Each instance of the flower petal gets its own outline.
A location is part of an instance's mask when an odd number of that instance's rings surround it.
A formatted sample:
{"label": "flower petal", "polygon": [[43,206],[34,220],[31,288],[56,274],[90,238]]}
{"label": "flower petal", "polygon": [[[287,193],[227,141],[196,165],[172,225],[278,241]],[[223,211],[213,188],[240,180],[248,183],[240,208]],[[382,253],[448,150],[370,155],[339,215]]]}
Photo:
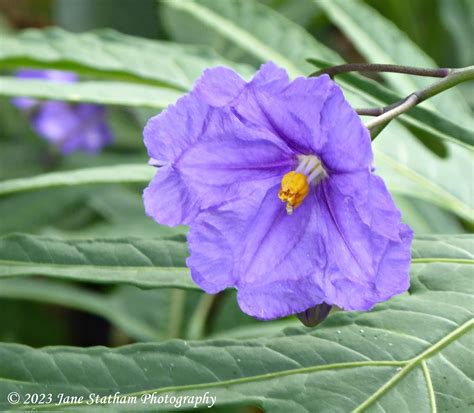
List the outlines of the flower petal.
{"label": "flower petal", "polygon": [[182,224],[189,224],[196,215],[199,210],[196,206],[197,200],[193,193],[189,190],[177,171],[173,169],[169,164],[158,169],[153,179],[149,185],[144,191],[143,196],[146,214],[154,218],[159,223],[164,225],[175,226]]}
{"label": "flower petal", "polygon": [[332,171],[343,172],[362,170],[370,168],[373,162],[370,134],[355,111],[345,99],[343,94],[339,86],[335,85],[329,98],[325,102],[321,114],[321,127],[323,132],[327,136],[326,143],[321,149],[319,154],[325,166]]}
{"label": "flower petal", "polygon": [[401,219],[401,215],[385,185],[381,178],[366,170],[357,172],[349,173],[333,174],[328,177],[326,184],[331,183],[327,186],[329,194],[333,199],[333,205],[343,205],[349,201],[353,202],[354,207],[363,223],[370,227],[371,230],[381,235],[394,241],[399,241],[399,226]]}
{"label": "flower petal", "polygon": [[318,221],[318,231],[325,240],[327,259],[329,264],[325,271],[323,288],[327,296],[326,302],[337,305],[347,310],[368,310],[376,303],[387,299],[406,290],[409,283],[409,269],[411,257],[410,250],[412,235],[408,227],[400,223],[398,225],[398,240],[391,240],[381,235],[375,231],[362,219],[352,198],[344,197],[341,203],[341,195],[332,181],[322,181],[316,192]]}
{"label": "flower petal", "polygon": [[257,88],[263,91],[267,90],[270,91],[278,91],[284,89],[289,83],[289,79],[286,70],[278,67],[273,62],[269,61],[269,62],[262,64],[260,68],[249,83],[250,88]]}
{"label": "flower petal", "polygon": [[211,120],[213,109],[193,94],[188,94],[178,100],[176,104],[170,106],[159,114],[151,118],[146,125],[143,132],[145,145],[151,158],[164,164],[172,162],[179,158],[183,151],[199,139],[206,128],[206,126]]}
{"label": "flower petal", "polygon": [[317,78],[297,78],[282,89],[277,91],[258,87],[254,87],[253,93],[245,102],[242,97],[236,111],[242,116],[268,129],[287,143],[298,154],[318,154],[325,143],[327,138],[326,134],[322,133],[320,123],[322,107],[335,85],[326,74]]}
{"label": "flower petal", "polygon": [[202,100],[211,106],[220,107],[228,104],[240,94],[246,85],[245,81],[233,70],[225,67],[215,67],[204,71],[203,75],[197,80],[194,89],[197,98]]}

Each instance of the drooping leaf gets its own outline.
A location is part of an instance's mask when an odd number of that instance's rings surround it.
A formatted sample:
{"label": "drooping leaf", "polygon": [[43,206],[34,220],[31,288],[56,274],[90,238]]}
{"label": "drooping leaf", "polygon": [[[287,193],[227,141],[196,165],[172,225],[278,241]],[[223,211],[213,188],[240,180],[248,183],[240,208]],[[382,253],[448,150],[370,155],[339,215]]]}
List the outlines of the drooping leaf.
{"label": "drooping leaf", "polygon": [[[387,411],[400,411],[400,406],[419,412],[448,411],[468,411],[473,402],[474,386],[472,381],[473,297],[473,237],[452,236],[448,237],[427,237],[415,242],[410,294],[401,295],[364,313],[337,312],[315,329],[291,328],[274,337],[249,340],[222,340],[191,342],[175,340],[160,344],[140,344],[114,349],[100,347],[84,349],[61,347],[37,349],[11,344],[0,345],[0,407],[9,409],[5,396],[14,390],[22,394],[28,392],[61,393],[87,397],[91,393],[107,396],[118,391],[123,396],[137,396],[136,401],[119,407],[129,410],[169,411],[172,406],[154,403],[140,404],[140,397],[146,394],[175,396],[210,395],[217,398],[217,405],[259,406],[266,411],[281,412]],[[64,411],[66,407],[50,404],[35,407],[49,411]],[[117,409],[116,405],[105,405],[100,408]],[[72,408],[91,408],[83,403]]]}

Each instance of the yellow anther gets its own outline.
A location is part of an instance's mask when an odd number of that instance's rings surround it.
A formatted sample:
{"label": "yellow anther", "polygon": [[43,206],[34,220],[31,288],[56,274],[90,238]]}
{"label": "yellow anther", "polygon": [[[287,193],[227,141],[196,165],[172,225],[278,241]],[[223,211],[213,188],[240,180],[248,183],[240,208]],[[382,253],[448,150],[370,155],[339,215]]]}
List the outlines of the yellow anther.
{"label": "yellow anther", "polygon": [[291,171],[284,175],[281,182],[281,188],[278,194],[278,196],[281,201],[286,203],[286,210],[289,216],[291,215],[294,209],[298,207],[303,201],[307,195],[309,191],[309,186],[308,181],[306,175],[300,172]]}

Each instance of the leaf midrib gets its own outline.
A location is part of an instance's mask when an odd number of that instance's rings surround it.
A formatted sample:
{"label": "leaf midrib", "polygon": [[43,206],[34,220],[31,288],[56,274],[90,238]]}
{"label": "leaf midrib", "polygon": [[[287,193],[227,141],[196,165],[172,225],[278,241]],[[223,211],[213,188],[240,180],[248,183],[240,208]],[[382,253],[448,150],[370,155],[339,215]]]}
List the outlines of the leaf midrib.
{"label": "leaf midrib", "polygon": [[[312,373],[323,371],[375,366],[380,367],[403,367],[396,374],[374,393],[354,410],[354,413],[361,412],[389,390],[402,378],[425,360],[436,354],[452,342],[466,333],[470,328],[474,327],[474,320],[470,319],[430,346],[418,355],[408,360],[400,361],[362,361],[342,363],[337,363],[285,370],[272,373],[263,374],[247,377],[216,382],[179,386],[173,386],[147,390],[138,392],[122,394],[122,396],[140,396],[150,393],[167,393],[199,389],[221,387],[289,376],[291,375]],[[50,405],[39,406],[39,410],[54,407]],[[83,405],[84,403],[70,404],[70,407]]]}
{"label": "leaf midrib", "polygon": [[9,265],[17,267],[32,266],[59,267],[58,268],[96,268],[101,270],[138,271],[153,271],[162,270],[174,272],[189,272],[188,268],[185,266],[175,266],[171,267],[157,266],[129,266],[105,265],[83,264],[79,263],[73,264],[64,264],[50,263],[27,261],[19,261],[1,260],[0,258],[0,267],[3,265]]}

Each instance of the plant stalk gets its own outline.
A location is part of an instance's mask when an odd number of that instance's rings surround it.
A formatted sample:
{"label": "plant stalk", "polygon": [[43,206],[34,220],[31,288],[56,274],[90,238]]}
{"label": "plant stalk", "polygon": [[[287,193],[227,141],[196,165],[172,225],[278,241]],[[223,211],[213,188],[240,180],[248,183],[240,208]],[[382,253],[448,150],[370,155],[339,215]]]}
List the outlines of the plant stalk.
{"label": "plant stalk", "polygon": [[[366,127],[370,130],[373,130],[374,128],[387,123],[399,116],[420,103],[465,81],[474,80],[474,66],[468,66],[468,67],[456,69],[449,69],[449,74],[440,80],[425,88],[418,90],[395,104],[384,108],[375,108],[374,112],[377,110],[381,111],[381,115],[376,117],[375,119],[366,123]],[[390,108],[389,111],[385,109]]]}
{"label": "plant stalk", "polygon": [[329,67],[319,70],[309,76],[318,76],[323,74],[327,74],[332,78],[339,74],[351,72],[386,72],[408,74],[419,76],[434,77],[446,77],[454,69],[444,68],[437,68],[433,69],[429,68],[422,68],[389,64],[352,63]]}

